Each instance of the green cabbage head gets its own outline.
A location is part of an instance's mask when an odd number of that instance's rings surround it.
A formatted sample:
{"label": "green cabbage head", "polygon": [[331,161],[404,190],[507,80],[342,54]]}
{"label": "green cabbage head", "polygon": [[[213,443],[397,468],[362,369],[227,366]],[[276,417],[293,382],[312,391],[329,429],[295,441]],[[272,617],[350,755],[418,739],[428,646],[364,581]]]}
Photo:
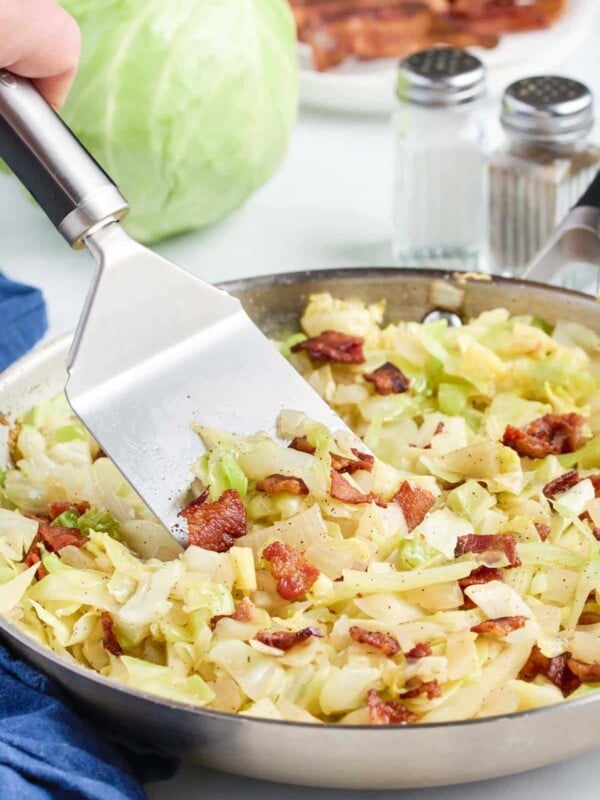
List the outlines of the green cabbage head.
{"label": "green cabbage head", "polygon": [[215,222],[242,204],[277,169],[284,155],[297,112],[297,66],[295,28],[287,0],[62,0],[62,4],[80,22],[83,38],[82,62],[73,90],[62,113],[65,120],[120,187],[133,208],[126,226],[134,237],[149,242]]}

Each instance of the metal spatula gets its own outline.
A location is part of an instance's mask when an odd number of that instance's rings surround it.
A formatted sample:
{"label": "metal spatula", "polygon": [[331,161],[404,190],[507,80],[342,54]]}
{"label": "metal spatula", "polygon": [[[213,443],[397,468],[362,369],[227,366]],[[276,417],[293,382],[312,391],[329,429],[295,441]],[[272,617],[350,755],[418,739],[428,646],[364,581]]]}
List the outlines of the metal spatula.
{"label": "metal spatula", "polygon": [[189,425],[193,417],[205,425],[242,433],[274,432],[276,418],[283,408],[300,410],[336,431],[344,424],[294,370],[249,319],[238,300],[209,285],[133,241],[118,224],[129,208],[117,188],[29,82],[0,70],[0,155],[22,181],[72,248],[88,247],[96,262],[97,268],[69,357],[67,395],[73,409],[152,510],[183,545],[188,535],[176,522],[183,494],[191,479],[189,468],[203,447]]}

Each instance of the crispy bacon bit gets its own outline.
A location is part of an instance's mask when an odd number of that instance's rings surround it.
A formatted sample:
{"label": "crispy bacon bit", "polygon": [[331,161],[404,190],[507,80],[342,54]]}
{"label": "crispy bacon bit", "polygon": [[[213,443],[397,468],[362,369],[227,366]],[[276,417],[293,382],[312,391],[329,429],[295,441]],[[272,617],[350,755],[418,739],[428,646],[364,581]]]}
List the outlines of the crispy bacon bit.
{"label": "crispy bacon bit", "polygon": [[600,623],[600,614],[595,612],[589,611],[584,611],[581,615],[579,619],[577,624],[581,626],[594,625]]}
{"label": "crispy bacon bit", "polygon": [[584,423],[584,418],[576,413],[562,414],[549,413],[535,420],[525,427],[520,429],[512,426],[507,426],[503,437],[503,444],[515,450],[519,455],[537,459],[553,454],[557,455],[574,452],[580,447],[582,440],[581,430]]}
{"label": "crispy bacon bit", "polygon": [[[351,452],[355,455],[356,460],[341,455],[336,453],[330,453],[332,469],[340,473],[353,473],[360,470],[371,472],[375,463],[375,459],[372,455],[362,452],[355,448],[351,448]],[[294,438],[289,445],[289,448],[312,455],[316,452],[316,448],[309,442],[306,436]]]}
{"label": "crispy bacon bit", "polygon": [[256,613],[256,607],[248,597],[244,597],[236,606],[234,612],[229,615],[217,615],[211,618],[209,625],[213,630],[221,619],[231,619],[245,623],[249,623],[253,621]]}
{"label": "crispy bacon bit", "polygon": [[385,396],[394,393],[402,393],[407,391],[410,386],[410,381],[403,373],[400,369],[390,362],[386,362],[372,372],[363,374],[364,380],[374,385],[375,393]]}
{"label": "crispy bacon bit", "polygon": [[433,494],[427,490],[421,487],[412,485],[407,481],[403,481],[398,490],[392,499],[392,501],[397,503],[401,508],[407,524],[408,531],[410,532],[422,522],[429,511],[435,503],[435,498]]}
{"label": "crispy bacon bit", "polygon": [[214,552],[227,552],[234,544],[236,539],[246,534],[246,514],[245,507],[236,489],[229,489],[224,492],[217,501],[207,504],[208,490],[206,490],[178,514],[188,521],[189,543]]}
{"label": "crispy bacon bit", "polygon": [[483,565],[474,570],[467,576],[458,581],[460,588],[464,590],[466,588],[472,585],[481,585],[496,580],[504,580],[500,569],[488,567]]}
{"label": "crispy bacon bit", "polygon": [[352,639],[357,642],[379,651],[385,656],[392,657],[398,653],[400,649],[398,641],[392,636],[376,631],[370,631],[358,626],[351,626],[349,630],[349,634]]}
{"label": "crispy bacon bit", "polygon": [[28,551],[27,552],[24,559],[24,563],[29,567],[39,563],[39,566],[35,575],[36,579],[39,580],[43,579],[48,573],[47,571],[41,562],[41,553],[40,549],[41,537],[38,532],[33,539]]}
{"label": "crispy bacon bit", "polygon": [[290,477],[279,474],[272,474],[261,481],[256,485],[257,490],[264,492],[270,495],[286,492],[295,495],[304,495],[308,494],[308,488],[302,479],[295,477]]}
{"label": "crispy bacon bit", "polygon": [[499,552],[504,554],[508,560],[511,567],[516,567],[521,565],[521,561],[518,555],[515,536],[511,534],[489,534],[485,535],[469,534],[458,537],[455,552],[455,558],[469,552],[476,554],[481,554],[489,552]]}
{"label": "crispy bacon bit", "polygon": [[405,653],[405,657],[408,659],[418,659],[428,657],[432,655],[432,650],[431,646],[427,643],[417,643],[413,648]]}
{"label": "crispy bacon bit", "polygon": [[526,624],[528,618],[518,615],[510,616],[489,619],[471,627],[470,631],[480,634],[490,634],[502,638],[509,634],[509,633],[522,627]]}
{"label": "crispy bacon bit", "polygon": [[519,674],[519,679],[530,682],[538,675],[543,675],[561,690],[565,696],[570,694],[577,689],[581,682],[580,678],[570,669],[571,654],[567,652],[552,658],[546,657],[535,644],[528,659]]}
{"label": "crispy bacon bit", "polygon": [[549,499],[553,499],[557,496],[565,492],[577,484],[580,480],[579,472],[575,469],[573,469],[556,478],[545,485],[543,489],[544,496]]}
{"label": "crispy bacon bit", "polygon": [[298,343],[291,348],[293,353],[305,351],[314,362],[327,362],[343,364],[362,364],[365,360],[363,349],[364,338],[326,329],[320,334]]}
{"label": "crispy bacon bit", "polygon": [[102,642],[104,649],[116,656],[119,656],[123,654],[123,650],[117,639],[113,629],[113,621],[111,615],[107,612],[103,612],[101,615],[101,623],[103,631],[103,637]]}
{"label": "crispy bacon bit", "polygon": [[349,504],[358,504],[374,502],[380,505],[386,505],[377,496],[372,493],[366,494],[351,484],[332,468],[331,473],[331,481],[330,496],[333,498]]}
{"label": "crispy bacon bit", "polygon": [[550,525],[543,523],[538,522],[534,522],[534,526],[541,540],[542,541],[546,541],[549,535],[550,535],[551,529]]}
{"label": "crispy bacon bit", "polygon": [[441,695],[441,688],[437,679],[432,679],[434,680],[423,682],[419,682],[412,688],[410,688],[401,695],[402,699],[411,699],[417,697],[422,694],[425,694],[429,700],[440,697]]}
{"label": "crispy bacon bit", "polygon": [[46,547],[53,552],[58,552],[66,546],[71,546],[80,547],[88,541],[79,529],[51,525],[44,522],[40,522],[38,528],[38,532]]}
{"label": "crispy bacon bit", "polygon": [[296,437],[292,440],[288,446],[290,449],[294,449],[298,451],[307,453],[313,456],[316,451],[316,447],[311,444],[306,436]]}
{"label": "crispy bacon bit", "polygon": [[259,641],[268,646],[276,648],[283,651],[287,651],[296,645],[305,641],[312,637],[323,638],[323,633],[319,628],[313,627],[308,627],[295,631],[288,631],[284,630],[278,631],[262,631],[258,632],[255,638]]}
{"label": "crispy bacon bit", "polygon": [[371,725],[402,725],[414,722],[418,719],[417,715],[410,711],[403,705],[395,701],[384,701],[376,690],[372,689],[368,691],[367,700],[367,705],[369,713],[369,720]]}
{"label": "crispy bacon bit", "polygon": [[297,551],[289,545],[276,540],[263,551],[263,558],[271,562],[271,574],[277,581],[277,592],[282,598],[292,601],[303,597],[320,575],[319,570],[313,566]]}
{"label": "crispy bacon bit", "polygon": [[600,662],[595,662],[591,664],[587,664],[578,660],[569,657],[567,664],[568,668],[584,683],[595,683],[600,682]]}
{"label": "crispy bacon bit", "polygon": [[360,470],[371,472],[375,463],[375,459],[372,455],[362,452],[356,448],[351,448],[351,452],[355,455],[356,460],[345,457],[335,453],[331,453],[331,461],[332,469],[340,473],[347,473],[351,474]]}
{"label": "crispy bacon bit", "polygon": [[82,501],[80,502],[56,502],[48,504],[48,516],[51,522],[52,521],[62,514],[70,510],[78,516],[82,515],[90,508],[90,504],[86,501]]}
{"label": "crispy bacon bit", "polygon": [[600,527],[596,526],[591,516],[588,511],[586,511],[578,517],[583,521],[588,522],[592,534],[597,541],[600,541]]}

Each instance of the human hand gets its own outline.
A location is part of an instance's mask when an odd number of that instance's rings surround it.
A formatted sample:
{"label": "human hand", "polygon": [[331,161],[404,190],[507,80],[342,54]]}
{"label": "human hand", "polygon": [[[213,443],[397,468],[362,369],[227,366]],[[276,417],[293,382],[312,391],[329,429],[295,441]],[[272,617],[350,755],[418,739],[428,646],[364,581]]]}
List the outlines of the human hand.
{"label": "human hand", "polygon": [[57,108],[64,102],[76,72],[80,50],[80,32],[75,20],[53,0],[0,0],[0,65],[19,75],[33,79],[34,83],[51,105]]}

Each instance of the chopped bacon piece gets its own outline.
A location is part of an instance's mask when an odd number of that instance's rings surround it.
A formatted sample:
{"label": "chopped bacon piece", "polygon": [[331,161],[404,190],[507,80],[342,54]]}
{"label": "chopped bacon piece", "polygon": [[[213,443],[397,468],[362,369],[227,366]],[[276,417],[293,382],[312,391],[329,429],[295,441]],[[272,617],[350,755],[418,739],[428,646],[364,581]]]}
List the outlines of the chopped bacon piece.
{"label": "chopped bacon piece", "polygon": [[86,501],[82,501],[80,502],[56,502],[48,504],[48,516],[51,522],[52,521],[62,514],[70,510],[78,516],[82,515],[90,508],[90,504]]}
{"label": "chopped bacon piece", "polygon": [[227,552],[234,544],[236,539],[246,534],[246,509],[236,489],[229,489],[224,492],[217,501],[207,504],[208,490],[206,490],[178,514],[188,521],[189,543],[214,552]]}
{"label": "chopped bacon piece", "polygon": [[418,659],[428,657],[432,655],[432,650],[431,646],[427,643],[417,643],[413,648],[405,653],[405,657],[408,659]]}
{"label": "chopped bacon piece", "polygon": [[277,592],[282,598],[292,601],[304,596],[320,575],[319,570],[313,566],[297,551],[289,545],[276,540],[263,551],[263,558],[271,562],[271,574],[277,581]]}
{"label": "chopped bacon piece", "polygon": [[509,633],[522,627],[526,624],[528,618],[518,615],[489,619],[471,627],[470,631],[480,634],[490,634],[502,638],[509,634]]}
{"label": "chopped bacon piece", "polygon": [[40,580],[45,577],[48,573],[47,571],[41,562],[41,554],[40,549],[41,537],[38,532],[33,539],[28,551],[27,552],[24,559],[25,564],[30,567],[36,564],[40,565],[35,574],[36,579]]}
{"label": "chopped bacon piece", "polygon": [[568,658],[567,665],[571,672],[577,676],[583,683],[595,683],[600,682],[600,662],[595,662],[591,664],[587,664],[578,660],[572,658]]}
{"label": "chopped bacon piece", "polygon": [[256,607],[248,597],[244,597],[236,606],[234,612],[229,615],[216,615],[212,617],[209,624],[213,630],[221,619],[232,619],[240,622],[249,623],[253,621],[256,613]]}
{"label": "chopped bacon piece", "polygon": [[412,485],[407,481],[403,481],[392,500],[400,506],[406,521],[409,533],[422,522],[429,511],[435,503],[435,498],[433,494],[427,490],[421,487]]}
{"label": "chopped bacon piece", "polygon": [[327,329],[317,336],[312,337],[296,344],[291,349],[293,353],[306,351],[312,360],[318,362],[327,362],[343,364],[362,364],[365,360],[363,349],[364,338]]}
{"label": "chopped bacon piece", "polygon": [[343,477],[333,469],[331,471],[331,483],[330,494],[332,498],[336,499],[349,504],[358,504],[374,502],[378,504],[382,504],[382,502],[377,496],[372,493],[366,494],[351,484]]}
{"label": "chopped bacon piece", "polygon": [[55,553],[67,546],[83,547],[87,540],[78,528],[70,528],[52,525],[44,522],[40,522],[38,528],[39,534],[47,548]]}
{"label": "chopped bacon piece", "polygon": [[117,639],[113,629],[113,621],[111,615],[107,612],[103,612],[101,615],[101,623],[103,631],[103,637],[102,642],[104,649],[116,656],[119,656],[123,654],[123,650]]}
{"label": "chopped bacon piece", "polygon": [[332,468],[337,472],[351,474],[360,470],[371,472],[375,463],[375,459],[371,454],[364,453],[355,448],[351,448],[351,452],[355,455],[356,460],[335,453],[331,453],[331,462]]}
{"label": "chopped bacon piece", "polygon": [[542,541],[546,541],[549,535],[550,535],[551,529],[550,525],[543,523],[538,522],[534,522],[534,526],[539,536]]}
{"label": "chopped bacon piece", "polygon": [[590,625],[594,625],[600,623],[600,614],[595,612],[585,611],[581,614],[577,624],[583,626]]}
{"label": "chopped bacon piece", "polygon": [[371,725],[393,725],[398,724],[402,725],[414,722],[418,719],[417,715],[409,710],[403,705],[395,701],[384,701],[376,690],[372,689],[368,691],[367,700],[367,705],[369,713],[369,720]]}
{"label": "chopped bacon piece", "polygon": [[308,494],[308,488],[302,479],[295,477],[291,477],[278,474],[272,474],[261,481],[256,485],[257,490],[264,492],[270,495],[286,492],[295,495],[304,495]]}
{"label": "chopped bacon piece", "polygon": [[567,696],[577,689],[581,682],[580,678],[572,671],[569,665],[571,654],[567,652],[552,658],[546,657],[535,644],[528,659],[519,674],[519,679],[530,682],[538,675],[543,675],[560,689]]}
{"label": "chopped bacon piece", "polygon": [[411,699],[417,697],[422,694],[425,694],[429,700],[436,698],[441,696],[441,688],[437,679],[430,680],[432,681],[419,682],[412,688],[410,688],[401,695],[402,699]]}
{"label": "chopped bacon piece", "polygon": [[376,631],[370,631],[356,625],[350,627],[349,632],[351,639],[379,651],[385,656],[392,657],[399,652],[400,646],[397,640],[392,636]]}
{"label": "chopped bacon piece", "polygon": [[[336,453],[330,453],[332,469],[341,473],[353,473],[360,470],[371,472],[375,463],[375,459],[372,455],[362,452],[355,448],[351,448],[351,452],[355,455],[356,460],[341,455]],[[289,448],[293,449],[313,455],[316,451],[315,447],[311,445],[306,436],[294,438],[289,445]]]}
{"label": "chopped bacon piece", "polygon": [[410,386],[410,381],[399,368],[390,362],[386,362],[372,372],[363,374],[364,380],[372,384],[377,394],[385,396],[394,393],[402,393],[407,391]]}
{"label": "chopped bacon piece", "polygon": [[288,446],[290,449],[294,449],[298,451],[307,453],[313,456],[316,451],[316,447],[311,444],[306,436],[296,437],[292,440]]}
{"label": "chopped bacon piece", "polygon": [[595,494],[596,497],[600,497],[600,474],[593,474],[586,477],[591,481],[594,488]]}
{"label": "chopped bacon piece", "polygon": [[469,552],[476,554],[481,554],[489,552],[499,552],[504,554],[508,560],[511,567],[516,567],[521,565],[521,561],[518,555],[515,536],[511,534],[469,534],[458,537],[455,552],[455,558]]}
{"label": "chopped bacon piece", "polygon": [[553,499],[557,496],[565,492],[577,484],[580,480],[579,472],[575,468],[554,479],[545,485],[543,489],[544,496],[549,499]]}
{"label": "chopped bacon piece", "polygon": [[597,541],[600,541],[600,527],[596,526],[591,516],[588,511],[586,511],[578,517],[583,521],[588,522],[592,534]]}
{"label": "chopped bacon piece", "polygon": [[467,576],[458,581],[460,588],[464,590],[466,588],[472,585],[481,585],[496,580],[503,580],[502,574],[499,569],[485,566],[480,566],[474,570]]}
{"label": "chopped bacon piece", "polygon": [[581,429],[584,423],[584,418],[576,413],[562,414],[549,413],[535,420],[524,428],[516,428],[510,425],[506,427],[503,438],[503,444],[515,450],[519,455],[537,459],[552,454],[556,455],[575,452],[580,446],[582,441]]}
{"label": "chopped bacon piece", "polygon": [[265,645],[285,651],[289,650],[296,645],[305,641],[312,637],[323,638],[323,633],[319,628],[313,627],[308,627],[295,631],[288,631],[284,630],[278,631],[261,631],[254,637]]}

